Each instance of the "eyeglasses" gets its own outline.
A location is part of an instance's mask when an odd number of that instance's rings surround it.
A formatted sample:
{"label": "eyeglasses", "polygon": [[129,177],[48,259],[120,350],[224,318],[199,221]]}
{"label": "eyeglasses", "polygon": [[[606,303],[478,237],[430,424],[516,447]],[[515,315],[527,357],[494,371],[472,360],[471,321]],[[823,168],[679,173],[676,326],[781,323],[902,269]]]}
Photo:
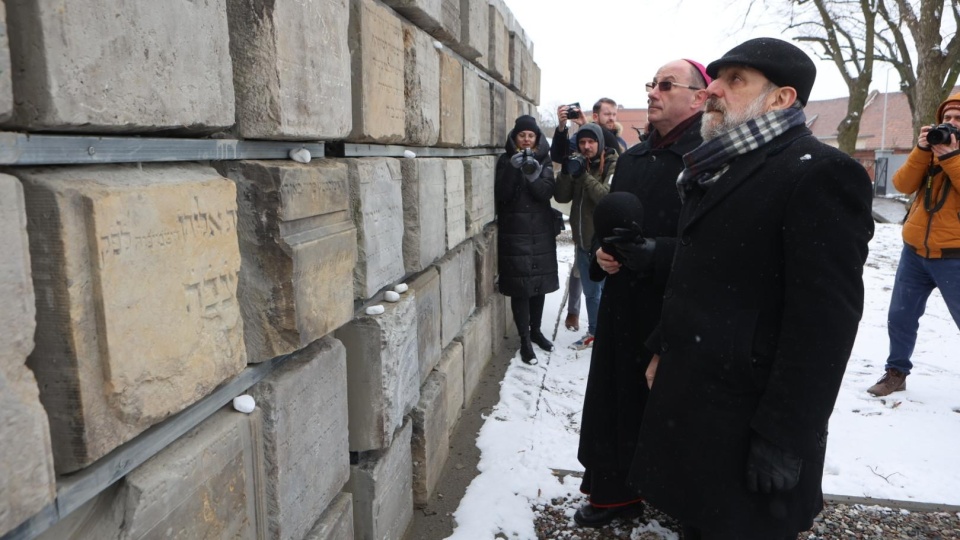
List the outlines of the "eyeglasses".
{"label": "eyeglasses", "polygon": [[690,89],[695,90],[699,90],[704,89],[698,87],[687,85],[682,84],[671,81],[662,81],[658,82],[654,82],[646,83],[645,86],[648,92],[653,91],[654,87],[656,87],[662,92],[669,92],[674,87],[678,87]]}

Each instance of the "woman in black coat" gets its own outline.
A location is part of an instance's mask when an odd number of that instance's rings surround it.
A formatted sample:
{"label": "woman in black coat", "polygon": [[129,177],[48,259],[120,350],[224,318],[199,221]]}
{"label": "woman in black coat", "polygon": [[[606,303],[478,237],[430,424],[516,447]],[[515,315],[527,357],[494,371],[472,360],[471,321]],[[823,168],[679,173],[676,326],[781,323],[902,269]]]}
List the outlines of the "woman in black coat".
{"label": "woman in black coat", "polygon": [[511,297],[511,308],[521,341],[521,359],[528,364],[537,364],[532,342],[548,352],[554,346],[541,332],[540,327],[546,293],[559,289],[558,269],[556,249],[556,223],[550,201],[554,192],[555,182],[548,146],[532,115],[519,116],[505,144],[506,153],[500,156],[496,165],[495,196],[498,230],[498,250],[499,290],[503,295]]}

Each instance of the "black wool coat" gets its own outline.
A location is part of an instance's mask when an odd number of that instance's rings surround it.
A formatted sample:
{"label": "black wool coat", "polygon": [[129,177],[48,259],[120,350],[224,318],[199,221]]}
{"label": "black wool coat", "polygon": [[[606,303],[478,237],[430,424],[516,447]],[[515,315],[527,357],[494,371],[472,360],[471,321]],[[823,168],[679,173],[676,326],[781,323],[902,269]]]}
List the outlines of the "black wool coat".
{"label": "black wool coat", "polygon": [[511,133],[505,146],[506,152],[497,160],[495,182],[495,203],[498,227],[498,254],[499,290],[504,296],[527,297],[549,293],[559,289],[555,220],[549,201],[554,193],[555,183],[552,165],[549,155],[549,147],[541,135],[535,157],[541,164],[541,174],[532,182],[527,180],[520,170],[511,166],[510,159],[517,151]]}
{"label": "black wool coat", "polygon": [[[861,318],[864,294],[862,270],[873,232],[871,183],[863,167],[841,152],[817,141],[805,126],[797,126],[762,147],[734,160],[725,174],[707,191],[696,188],[682,205],[675,259],[664,296],[660,340],[660,363],[643,418],[633,476],[648,501],[683,522],[705,530],[726,531],[741,539],[777,539],[809,528],[822,506],[821,483],[828,423]],[[798,486],[775,497],[746,491],[745,473],[750,437],[755,433],[804,459]]]}
{"label": "black wool coat", "polygon": [[[579,462],[589,471],[620,479],[625,483],[633,456],[647,394],[644,374],[652,353],[642,346],[647,336],[659,323],[661,300],[672,260],[681,203],[675,181],[683,168],[682,155],[701,144],[700,121],[687,128],[674,144],[664,149],[652,149],[648,140],[632,147],[620,156],[611,185],[611,192],[624,191],[636,194],[644,208],[644,234],[657,240],[653,273],[641,277],[623,266],[619,272],[608,276],[594,263],[592,273],[606,276],[598,313],[598,320],[584,402],[578,453]],[[622,501],[604,501],[602,494],[594,493],[595,502],[611,504]],[[630,500],[630,494],[625,493],[617,498]]]}

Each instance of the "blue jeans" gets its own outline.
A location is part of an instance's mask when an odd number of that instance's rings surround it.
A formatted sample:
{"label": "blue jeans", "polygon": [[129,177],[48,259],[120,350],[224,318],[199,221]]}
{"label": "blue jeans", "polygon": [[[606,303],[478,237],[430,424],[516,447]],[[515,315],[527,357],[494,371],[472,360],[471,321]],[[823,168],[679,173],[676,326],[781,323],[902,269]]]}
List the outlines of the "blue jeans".
{"label": "blue jeans", "polygon": [[603,287],[603,281],[597,282],[592,281],[589,277],[590,256],[588,252],[577,247],[576,250],[576,262],[580,275],[580,280],[585,298],[588,317],[588,332],[592,335],[596,335],[596,327],[601,294]]}
{"label": "blue jeans", "polygon": [[891,368],[909,374],[913,365],[910,360],[915,347],[920,318],[924,313],[928,297],[935,287],[939,289],[950,313],[956,324],[960,329],[960,259],[927,259],[917,255],[912,247],[904,246],[898,266],[888,314],[888,332],[890,343],[890,354],[885,368]]}

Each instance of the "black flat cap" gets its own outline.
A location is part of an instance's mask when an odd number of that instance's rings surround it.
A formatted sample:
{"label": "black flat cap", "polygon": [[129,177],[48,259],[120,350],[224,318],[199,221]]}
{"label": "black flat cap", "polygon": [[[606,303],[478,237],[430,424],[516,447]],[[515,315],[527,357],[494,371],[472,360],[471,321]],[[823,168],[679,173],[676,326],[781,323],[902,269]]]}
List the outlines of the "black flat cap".
{"label": "black flat cap", "polygon": [[805,106],[816,77],[816,68],[809,56],[793,44],[774,38],[755,38],[738,45],[707,66],[706,71],[711,77],[716,78],[720,68],[730,65],[738,65],[747,66],[758,70],[769,80],[776,85],[793,87],[797,92],[798,100]]}

